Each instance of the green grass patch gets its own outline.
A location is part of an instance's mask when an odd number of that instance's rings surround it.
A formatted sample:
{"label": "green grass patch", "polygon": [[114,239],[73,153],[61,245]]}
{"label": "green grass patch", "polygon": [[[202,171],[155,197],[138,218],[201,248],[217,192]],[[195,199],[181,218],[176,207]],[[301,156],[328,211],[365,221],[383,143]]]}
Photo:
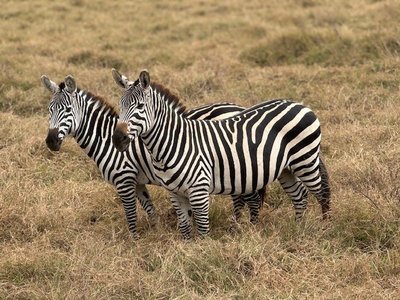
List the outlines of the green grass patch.
{"label": "green grass patch", "polygon": [[124,65],[122,60],[113,56],[109,54],[100,54],[94,53],[89,50],[84,50],[68,57],[67,62],[74,65],[95,68],[106,68],[108,69],[113,68],[120,69]]}
{"label": "green grass patch", "polygon": [[237,272],[236,261],[236,257],[230,257],[215,248],[212,254],[207,252],[212,249],[208,249],[208,251],[181,254],[178,258],[179,270],[171,270],[171,272],[180,277],[183,273],[187,279],[188,288],[200,295],[206,295],[215,292],[221,291],[228,292],[236,289],[236,288],[242,281],[241,274]]}
{"label": "green grass patch", "polygon": [[372,60],[381,59],[388,55],[398,56],[400,52],[400,42],[392,37],[386,38],[375,35],[354,38],[341,35],[335,32],[327,33],[292,32],[285,34],[266,42],[260,44],[244,51],[240,55],[240,59],[244,62],[261,66],[287,65],[296,64],[331,66],[356,65],[363,64]]}
{"label": "green grass patch", "polygon": [[22,285],[32,281],[53,280],[61,280],[65,275],[64,273],[65,263],[60,257],[48,255],[44,256],[40,255],[35,258],[31,259],[18,258],[17,260],[8,260],[4,262],[0,269],[0,278],[4,280],[10,281],[17,285]]}

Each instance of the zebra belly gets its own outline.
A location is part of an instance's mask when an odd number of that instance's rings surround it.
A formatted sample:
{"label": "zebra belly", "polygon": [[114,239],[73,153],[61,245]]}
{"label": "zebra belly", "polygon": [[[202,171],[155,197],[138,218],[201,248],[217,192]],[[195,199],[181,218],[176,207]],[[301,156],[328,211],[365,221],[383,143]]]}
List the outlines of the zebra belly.
{"label": "zebra belly", "polygon": [[[234,195],[247,194],[261,189],[266,185],[273,182],[278,178],[286,164],[281,161],[277,164],[271,165],[271,161],[270,156],[266,157],[257,157],[245,159],[244,157],[240,157],[237,161],[233,160],[229,163],[219,166],[215,166],[213,176],[214,180],[212,181],[209,189],[211,194],[229,194]],[[253,159],[255,162],[252,163]]]}

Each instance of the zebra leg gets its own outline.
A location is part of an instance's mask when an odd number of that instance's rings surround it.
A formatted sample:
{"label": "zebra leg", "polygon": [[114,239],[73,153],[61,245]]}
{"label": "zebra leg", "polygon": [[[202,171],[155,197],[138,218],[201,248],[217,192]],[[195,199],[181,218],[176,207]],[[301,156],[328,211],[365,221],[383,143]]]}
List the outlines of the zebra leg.
{"label": "zebra leg", "polygon": [[250,222],[255,225],[258,221],[259,216],[259,212],[261,205],[261,198],[258,192],[259,191],[249,194],[242,195],[243,200],[248,205],[250,213]]}
{"label": "zebra leg", "polygon": [[158,217],[154,206],[150,198],[149,192],[148,191],[145,185],[137,185],[136,187],[136,191],[138,198],[139,202],[148,215],[149,221],[151,226],[155,226],[156,225],[158,221]]}
{"label": "zebra leg", "polygon": [[298,178],[287,169],[284,169],[278,180],[286,193],[291,199],[294,207],[295,213],[295,218],[298,222],[302,217],[307,207],[308,201],[308,192],[305,186],[299,178]]}
{"label": "zebra leg", "polygon": [[170,197],[172,204],[175,209],[177,215],[179,226],[180,231],[183,236],[183,238],[188,240],[192,238],[191,213],[191,208],[188,199],[184,197],[171,193],[171,197]]}
{"label": "zebra leg", "polygon": [[330,208],[330,191],[329,180],[326,168],[322,160],[318,155],[312,162],[301,166],[297,166],[293,171],[293,172],[302,182],[308,189],[311,192],[315,195],[321,206],[322,211],[323,219],[329,218]]}
{"label": "zebra leg", "polygon": [[243,198],[239,195],[232,195],[233,207],[233,217],[234,221],[238,222],[240,220],[241,216],[241,211],[245,205],[246,203]]}
{"label": "zebra leg", "polygon": [[194,191],[190,193],[189,197],[189,201],[192,208],[193,215],[197,226],[198,233],[202,236],[208,235],[210,229],[209,222],[209,194],[208,190],[201,190],[199,191]]}
{"label": "zebra leg", "polygon": [[136,199],[136,193],[135,188],[136,184],[132,184],[134,185],[129,185],[129,189],[125,186],[121,185],[117,186],[117,190],[123,205],[125,212],[129,230],[131,233],[134,239],[138,239],[139,237],[136,226],[137,224]]}

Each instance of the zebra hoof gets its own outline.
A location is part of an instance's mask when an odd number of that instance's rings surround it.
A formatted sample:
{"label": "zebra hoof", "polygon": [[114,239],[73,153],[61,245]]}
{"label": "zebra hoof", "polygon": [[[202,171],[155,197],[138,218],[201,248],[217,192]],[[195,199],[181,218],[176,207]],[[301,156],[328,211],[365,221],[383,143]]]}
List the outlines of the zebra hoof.
{"label": "zebra hoof", "polygon": [[229,233],[234,235],[242,233],[241,232],[241,228],[239,224],[235,221],[233,221],[229,227],[228,230]]}
{"label": "zebra hoof", "polygon": [[149,221],[150,227],[154,228],[155,227],[157,226],[159,222],[159,218],[157,214],[157,213],[154,212],[153,214],[149,215]]}
{"label": "zebra hoof", "polygon": [[328,221],[332,219],[332,215],[330,210],[328,211],[327,211],[322,214],[322,218],[324,221]]}
{"label": "zebra hoof", "polygon": [[140,237],[138,233],[132,233],[131,235],[134,241],[135,239],[135,241],[139,240]]}
{"label": "zebra hoof", "polygon": [[250,218],[250,222],[252,225],[256,225],[257,224],[259,220],[258,216],[254,216]]}
{"label": "zebra hoof", "polygon": [[184,234],[186,235],[182,235],[184,241],[189,242],[193,241],[193,236],[190,234]]}
{"label": "zebra hoof", "polygon": [[295,216],[295,222],[299,223],[300,222],[302,221],[305,214],[305,210],[301,211],[296,211]]}

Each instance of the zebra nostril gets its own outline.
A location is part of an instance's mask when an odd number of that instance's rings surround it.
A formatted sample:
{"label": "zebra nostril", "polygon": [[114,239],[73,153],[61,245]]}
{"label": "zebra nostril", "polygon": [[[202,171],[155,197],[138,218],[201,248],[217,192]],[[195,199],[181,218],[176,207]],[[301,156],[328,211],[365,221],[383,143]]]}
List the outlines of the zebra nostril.
{"label": "zebra nostril", "polygon": [[57,139],[46,139],[46,144],[49,149],[53,151],[59,151],[61,144],[61,140]]}
{"label": "zebra nostril", "polygon": [[129,138],[125,135],[121,135],[120,140],[120,142],[124,144],[128,142],[129,142]]}

